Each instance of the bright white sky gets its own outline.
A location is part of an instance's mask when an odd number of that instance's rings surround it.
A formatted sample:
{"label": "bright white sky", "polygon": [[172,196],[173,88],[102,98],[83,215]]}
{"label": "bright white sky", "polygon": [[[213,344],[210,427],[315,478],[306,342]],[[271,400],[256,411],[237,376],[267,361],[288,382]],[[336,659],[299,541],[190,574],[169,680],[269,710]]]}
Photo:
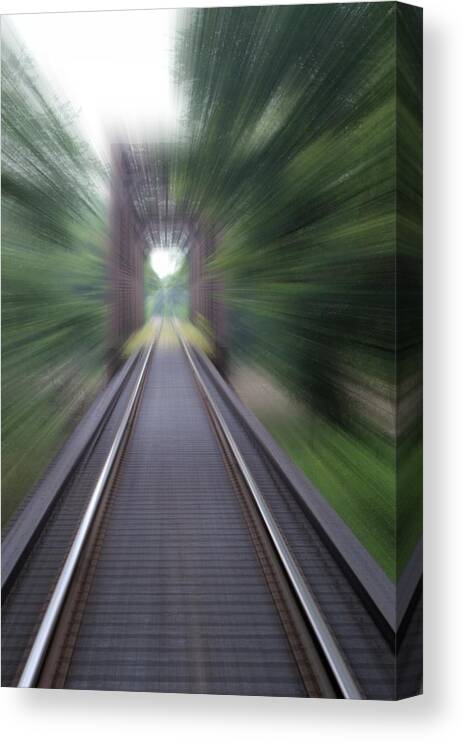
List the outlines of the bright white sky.
{"label": "bright white sky", "polygon": [[9,19],[43,74],[62,98],[69,101],[79,114],[79,125],[84,136],[104,159],[108,159],[108,145],[111,139],[123,137],[126,130],[134,140],[145,138],[143,132],[148,131],[151,139],[156,132],[172,133],[178,122],[178,107],[171,73],[174,48],[177,10],[142,11],[94,12],[18,15]]}
{"label": "bright white sky", "polygon": [[[145,11],[93,12],[17,15],[9,19],[42,74],[63,101],[69,101],[78,116],[77,123],[83,135],[105,162],[109,162],[109,145],[112,140],[129,138],[134,141],[154,138],[158,136],[172,136],[179,125],[179,103],[172,77],[172,71],[177,15],[177,10],[151,10]],[[153,270],[162,278],[174,272],[179,267],[182,254],[173,249],[154,249],[149,260]]]}
{"label": "bright white sky", "polygon": [[173,273],[179,268],[184,257],[184,255],[180,249],[174,246],[168,248],[156,248],[151,251],[150,256],[150,263],[154,272],[162,279]]}

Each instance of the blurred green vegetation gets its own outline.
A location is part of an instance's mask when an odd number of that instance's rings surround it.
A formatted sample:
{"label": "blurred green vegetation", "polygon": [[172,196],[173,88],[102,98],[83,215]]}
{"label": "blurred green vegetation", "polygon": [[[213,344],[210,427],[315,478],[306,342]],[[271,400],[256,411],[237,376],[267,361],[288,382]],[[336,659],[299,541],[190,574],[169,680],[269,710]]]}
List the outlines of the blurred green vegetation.
{"label": "blurred green vegetation", "polygon": [[103,379],[106,281],[105,243],[106,239],[105,214],[100,196],[104,173],[76,133],[73,118],[68,107],[60,103],[39,78],[32,61],[25,54],[6,23],[2,23],[2,521],[6,522],[18,504],[44,470]]}
{"label": "blurred green vegetation", "polygon": [[162,281],[153,270],[148,259],[146,260],[144,266],[144,286],[145,308],[145,316],[149,318],[156,314],[162,314],[163,312],[159,310],[159,298],[162,286]]}
{"label": "blurred green vegetation", "polygon": [[[175,196],[188,214],[201,216],[203,230],[219,235],[217,251],[209,266],[212,275],[223,279],[228,307],[232,363],[257,366],[273,376],[302,407],[298,420],[283,420],[272,431],[359,537],[393,580],[397,579],[421,533],[420,442],[420,390],[421,156],[421,18],[418,10],[388,3],[373,3],[213,9],[186,12],[178,48],[177,74],[188,99],[189,146],[176,160]],[[404,181],[403,211],[397,219],[398,183]],[[397,124],[399,114],[403,123],[400,151]],[[399,414],[403,389],[407,396],[404,414]]]}
{"label": "blurred green vegetation", "polygon": [[168,316],[175,316],[181,320],[186,320],[189,312],[189,294],[188,283],[189,279],[188,270],[188,261],[184,258],[176,271],[158,282],[159,289],[155,296],[153,305],[155,314],[164,314]]}
{"label": "blurred green vegetation", "polygon": [[[183,13],[177,44],[176,76],[187,101],[183,139],[162,147],[161,180],[164,200],[218,247],[208,265],[210,277],[224,285],[232,368],[257,369],[274,380],[291,402],[291,412],[255,411],[391,577],[397,580],[421,533],[420,427],[421,415],[421,21],[418,9],[388,2],[189,10]],[[7,518],[41,472],[102,379],[106,312],[106,215],[101,196],[105,175],[76,132],[72,115],[45,87],[5,26],[2,53],[2,181],[3,519]],[[186,260],[176,274],[161,281],[146,264],[145,289],[147,315],[172,314],[188,319],[188,264]]]}

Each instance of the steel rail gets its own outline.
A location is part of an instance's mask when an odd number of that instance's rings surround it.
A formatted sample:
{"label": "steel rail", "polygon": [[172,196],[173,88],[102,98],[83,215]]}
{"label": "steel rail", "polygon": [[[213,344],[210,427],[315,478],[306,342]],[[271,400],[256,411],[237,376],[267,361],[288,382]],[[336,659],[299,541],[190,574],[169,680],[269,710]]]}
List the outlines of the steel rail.
{"label": "steel rail", "polygon": [[311,592],[272,514],[247,465],[218,407],[212,397],[198,370],[190,352],[177,325],[177,333],[182,346],[198,384],[208,403],[230,448],[236,463],[248,488],[251,493],[266,527],[269,536],[280,558],[281,563],[298,599],[300,605],[318,641],[323,653],[344,698],[349,699],[361,699],[365,697],[361,690],[357,681],[343,656],[332,632],[321,612],[315,598]]}
{"label": "steel rail", "polygon": [[67,594],[77,565],[103,494],[119,452],[142,386],[148,363],[155,341],[152,340],[146,353],[142,368],[135,386],[98,479],[55,587],[19,680],[18,687],[27,688],[34,687],[42,667],[46,653]]}

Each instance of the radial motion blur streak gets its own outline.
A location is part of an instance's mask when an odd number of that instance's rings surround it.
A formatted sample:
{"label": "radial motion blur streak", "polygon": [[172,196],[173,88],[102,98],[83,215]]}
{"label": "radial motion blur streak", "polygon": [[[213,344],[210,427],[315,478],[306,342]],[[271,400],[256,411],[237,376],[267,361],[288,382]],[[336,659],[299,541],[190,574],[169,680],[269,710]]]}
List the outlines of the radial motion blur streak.
{"label": "radial motion blur streak", "polygon": [[[359,538],[391,579],[396,581],[421,535],[420,435],[421,209],[420,116],[419,28],[405,39],[404,21],[409,11],[394,4],[361,4],[207,9],[179,12],[173,38],[175,99],[182,102],[181,118],[167,135],[156,132],[139,142],[133,132],[125,139],[121,173],[137,179],[133,205],[139,220],[150,218],[143,253],[177,244],[186,256],[174,275],[156,277],[145,260],[146,302],[137,307],[135,325],[154,311],[188,316],[207,340],[215,331],[195,293],[193,235],[202,234],[213,310],[221,307],[222,366],[234,387]],[[3,183],[3,512],[9,517],[104,378],[107,351],[108,301],[114,287],[108,286],[109,210],[102,195],[109,186],[108,174],[79,135],[71,113],[49,91],[6,28],[2,64]],[[417,155],[399,172],[394,146]],[[156,87],[146,83],[146,99],[156,98]],[[406,317],[401,329],[397,326],[397,309]]]}

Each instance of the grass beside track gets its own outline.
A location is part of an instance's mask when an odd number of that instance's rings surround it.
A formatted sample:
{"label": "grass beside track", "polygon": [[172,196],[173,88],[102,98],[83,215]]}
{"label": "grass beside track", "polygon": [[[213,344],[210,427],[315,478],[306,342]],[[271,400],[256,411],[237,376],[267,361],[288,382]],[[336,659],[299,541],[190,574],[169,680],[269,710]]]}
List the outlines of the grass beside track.
{"label": "grass beside track", "polygon": [[[397,494],[395,451],[390,439],[365,431],[363,435],[352,435],[321,418],[287,395],[283,389],[254,369],[240,368],[233,371],[231,380],[235,389],[246,405],[253,411],[279,444],[348,525],[392,581],[397,581],[421,535],[421,520],[418,516],[421,496],[420,486],[408,489],[400,499]],[[413,473],[416,469],[416,460],[420,453],[419,447],[414,447],[410,461]],[[396,527],[398,520],[402,525],[402,537],[398,538]]]}

